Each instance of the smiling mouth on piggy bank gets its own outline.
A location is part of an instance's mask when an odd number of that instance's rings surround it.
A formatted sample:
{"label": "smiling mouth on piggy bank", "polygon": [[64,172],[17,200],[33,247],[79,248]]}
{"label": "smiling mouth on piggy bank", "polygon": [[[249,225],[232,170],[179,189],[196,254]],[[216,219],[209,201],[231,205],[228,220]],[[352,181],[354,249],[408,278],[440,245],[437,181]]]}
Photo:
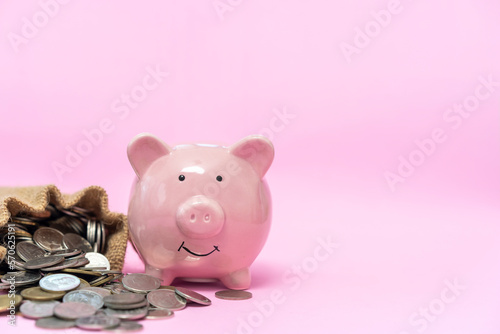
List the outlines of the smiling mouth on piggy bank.
{"label": "smiling mouth on piggy bank", "polygon": [[221,252],[220,251],[217,246],[213,245],[214,249],[208,253],[204,254],[200,254],[193,252],[183,245],[185,244],[184,240],[178,249],[179,252],[182,248],[183,249],[189,253],[193,255],[201,257],[210,255],[211,254],[215,251]]}

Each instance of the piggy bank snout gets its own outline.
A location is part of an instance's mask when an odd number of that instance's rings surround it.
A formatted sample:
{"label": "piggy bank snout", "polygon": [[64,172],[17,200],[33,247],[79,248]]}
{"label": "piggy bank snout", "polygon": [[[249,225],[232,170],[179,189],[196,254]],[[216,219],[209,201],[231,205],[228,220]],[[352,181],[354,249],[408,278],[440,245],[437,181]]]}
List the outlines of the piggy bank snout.
{"label": "piggy bank snout", "polygon": [[177,211],[176,218],[177,225],[182,233],[188,237],[200,239],[213,237],[221,231],[225,221],[225,215],[223,210],[219,203],[212,199],[200,195],[192,197],[180,205]]}

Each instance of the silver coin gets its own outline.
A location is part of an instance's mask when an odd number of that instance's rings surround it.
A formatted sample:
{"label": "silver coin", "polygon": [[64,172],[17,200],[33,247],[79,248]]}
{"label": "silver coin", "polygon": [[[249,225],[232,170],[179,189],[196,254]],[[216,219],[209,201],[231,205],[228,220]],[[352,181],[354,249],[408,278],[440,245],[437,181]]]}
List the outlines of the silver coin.
{"label": "silver coin", "polygon": [[95,316],[107,316],[103,309],[99,309],[99,311],[98,309],[94,315]]}
{"label": "silver coin", "polygon": [[11,279],[13,278],[16,286],[19,286],[26,285],[38,282],[42,277],[40,273],[36,272],[23,271],[19,271],[17,272],[10,272],[4,275],[0,280],[4,283],[9,284],[13,281]]}
{"label": "silver coin", "polygon": [[102,287],[86,287],[79,289],[81,290],[92,291],[97,293],[103,298],[111,295],[111,291],[106,289]]}
{"label": "silver coin", "polygon": [[217,291],[215,294],[216,297],[220,299],[231,300],[244,300],[252,298],[252,293],[248,291],[240,290],[233,290],[227,289],[229,290],[225,290]]}
{"label": "silver coin", "polygon": [[157,278],[150,275],[139,273],[132,273],[134,274],[129,274],[123,277],[122,282],[123,286],[127,289],[134,292],[146,292],[158,289],[161,285],[161,281]]}
{"label": "silver coin", "polygon": [[85,252],[92,252],[92,247],[90,243],[85,239],[79,235],[74,233],[66,233],[68,234],[64,234],[63,241],[63,243],[67,248],[72,249],[79,249]]}
{"label": "silver coin", "polygon": [[56,305],[54,309],[54,314],[59,318],[67,320],[74,320],[81,317],[85,317],[93,315],[97,311],[92,305],[84,303],[78,302],[66,302]]}
{"label": "silver coin", "polygon": [[45,272],[50,271],[56,271],[67,268],[74,268],[78,266],[79,264],[79,260],[77,259],[68,259],[64,260],[64,257],[57,257],[63,259],[64,261],[60,263],[55,266],[45,268],[41,268],[39,269]]}
{"label": "silver coin", "polygon": [[106,267],[106,270],[110,270],[110,264],[108,259],[102,254],[94,252],[89,252],[85,254],[85,258],[89,259],[89,264],[85,265],[85,267]]}
{"label": "silver coin", "polygon": [[109,303],[114,304],[134,304],[142,302],[145,300],[145,295],[139,294],[128,293],[126,294],[120,294],[112,295],[105,297],[104,298],[104,302],[105,304]]}
{"label": "silver coin", "polygon": [[183,297],[188,301],[191,301],[196,303],[199,304],[207,306],[211,304],[211,300],[204,296],[196,292],[189,289],[180,287],[175,287],[175,292],[179,295]]}
{"label": "silver coin", "polygon": [[[41,248],[35,244],[31,242],[25,241],[21,241],[23,242],[18,242],[16,245],[16,251],[20,258],[25,261],[29,261],[29,260],[45,256],[46,252]],[[19,238],[16,239],[19,240]]]}
{"label": "silver coin", "polygon": [[68,274],[64,274],[55,274],[43,277],[40,281],[39,285],[43,290],[50,291],[67,291],[72,290],[78,287],[81,282],[79,278],[73,275]]}
{"label": "silver coin", "polygon": [[83,208],[76,206],[74,206],[70,208],[70,211],[74,212],[78,214],[86,217],[90,216],[94,216],[94,215],[93,211]]}
{"label": "silver coin", "polygon": [[75,233],[79,235],[84,235],[85,229],[84,223],[82,221],[83,218],[79,217],[65,216],[66,220],[65,221],[68,225],[73,231]]}
{"label": "silver coin", "polygon": [[56,208],[61,212],[68,216],[77,217],[77,218],[81,216],[79,214],[74,212],[69,209],[65,209],[61,207]]}
{"label": "silver coin", "polygon": [[53,228],[47,227],[42,227],[37,229],[33,235],[33,239],[37,245],[44,249],[48,251],[60,250],[64,249],[63,242],[63,233]]}
{"label": "silver coin", "polygon": [[57,219],[53,220],[48,223],[48,226],[57,230],[64,234],[65,233],[72,233],[76,232],[71,225],[69,221],[70,217],[64,216]]}
{"label": "silver coin", "polygon": [[54,307],[61,303],[58,301],[37,301],[27,300],[20,306],[20,310],[23,316],[29,318],[36,319],[53,316]]}
{"label": "silver coin", "polygon": [[25,268],[30,270],[34,269],[38,269],[47,267],[51,267],[56,265],[64,261],[64,257],[50,256],[46,256],[44,257],[34,258],[34,259],[27,261],[24,265]]}
{"label": "silver coin", "polygon": [[102,308],[104,304],[102,296],[96,292],[92,291],[84,290],[74,290],[76,291],[71,291],[66,294],[63,298],[63,302],[80,302],[92,305],[96,310]]}
{"label": "silver coin", "polygon": [[102,269],[105,267],[97,267],[99,268],[94,268],[93,270],[97,271],[103,274],[120,274],[120,275],[122,274],[121,271],[115,270],[108,270]]}
{"label": "silver coin", "polygon": [[126,289],[122,286],[113,286],[111,289],[111,293],[114,294],[122,294],[126,293],[128,294],[132,294],[134,293]]}
{"label": "silver coin", "polygon": [[65,320],[54,317],[45,317],[47,318],[42,318],[37,320],[35,324],[36,327],[48,329],[64,329],[71,328],[75,326],[75,321],[73,320]]}
{"label": "silver coin", "polygon": [[107,308],[104,309],[104,311],[107,315],[119,318],[119,319],[132,320],[136,320],[144,318],[147,314],[148,312],[148,308],[147,306],[145,307],[127,310],[118,310]]}
{"label": "silver coin", "polygon": [[104,305],[106,305],[106,307],[117,310],[127,310],[141,308],[147,306],[149,306],[149,304],[147,300],[143,300],[142,302],[131,304],[115,304],[108,302]]}
{"label": "silver coin", "polygon": [[24,271],[26,270],[24,266],[25,264],[25,262],[21,259],[17,253],[16,252],[13,256],[14,264],[15,269],[20,271]]}
{"label": "silver coin", "polygon": [[95,229],[94,225],[95,225],[94,221],[91,219],[90,218],[87,222],[87,239],[94,248],[95,240]]}
{"label": "silver coin", "polygon": [[148,314],[146,317],[146,319],[163,319],[170,318],[174,316],[174,312],[172,310],[166,309],[161,309],[158,308],[154,309],[149,309]]}
{"label": "silver coin", "polygon": [[99,221],[96,221],[94,228],[95,228],[95,235],[96,235],[94,247],[94,251],[96,252],[100,252],[101,245],[102,239],[101,234],[101,230],[99,225]]}
{"label": "silver coin", "polygon": [[159,290],[155,290],[148,293],[147,298],[148,302],[152,305],[158,308],[162,308],[169,309],[173,311],[181,310],[186,307],[186,298],[182,297],[175,293],[175,291],[164,289]]}
{"label": "silver coin", "polygon": [[52,251],[47,255],[55,256],[59,256],[68,258],[71,257],[77,256],[82,253],[82,251],[78,249],[66,249],[62,250],[58,250]]}
{"label": "silver coin", "polygon": [[109,332],[120,333],[133,332],[140,331],[143,329],[143,325],[133,321],[121,321],[119,326],[113,329],[112,329],[105,330]]}
{"label": "silver coin", "polygon": [[76,233],[83,236],[85,231],[85,227],[84,222],[87,219],[83,218],[69,217],[69,221]]}
{"label": "silver coin", "polygon": [[120,319],[114,317],[103,315],[95,316],[83,317],[76,319],[76,326],[83,329],[92,330],[97,330],[108,329],[117,327],[120,323]]}
{"label": "silver coin", "polygon": [[35,222],[41,219],[33,217],[22,217],[16,216],[18,217],[11,217],[11,220],[16,223],[21,222],[25,222],[29,223],[31,222]]}
{"label": "silver coin", "polygon": [[0,290],[9,290],[11,285],[12,284],[6,283],[0,283]]}
{"label": "silver coin", "polygon": [[80,268],[78,267],[82,267],[90,263],[90,261],[86,258],[84,257],[85,255],[85,253],[82,253],[81,255],[82,257],[75,257],[70,259],[77,259],[79,261],[77,265],[74,267]]}
{"label": "silver coin", "polygon": [[101,234],[101,247],[100,252],[103,253],[105,252],[106,238],[106,233],[105,226],[103,221],[100,222]]}

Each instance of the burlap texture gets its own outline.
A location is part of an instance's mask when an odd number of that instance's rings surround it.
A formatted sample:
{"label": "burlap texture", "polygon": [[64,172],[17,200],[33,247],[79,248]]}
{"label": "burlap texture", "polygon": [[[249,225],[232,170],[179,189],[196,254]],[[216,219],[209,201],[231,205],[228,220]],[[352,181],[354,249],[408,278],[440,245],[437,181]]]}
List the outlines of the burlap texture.
{"label": "burlap texture", "polygon": [[[44,211],[46,207],[49,203],[66,209],[72,206],[76,206],[93,211],[97,219],[102,220],[107,228],[105,255],[110,261],[111,270],[122,270],[123,266],[128,237],[128,228],[126,215],[120,213],[110,212],[108,208],[108,198],[104,189],[98,186],[91,186],[73,194],[62,194],[55,185],[46,185],[46,186],[24,187],[0,187],[0,226],[5,225],[11,216],[15,216],[21,212],[28,214]],[[5,254],[6,249],[0,245],[0,260]]]}

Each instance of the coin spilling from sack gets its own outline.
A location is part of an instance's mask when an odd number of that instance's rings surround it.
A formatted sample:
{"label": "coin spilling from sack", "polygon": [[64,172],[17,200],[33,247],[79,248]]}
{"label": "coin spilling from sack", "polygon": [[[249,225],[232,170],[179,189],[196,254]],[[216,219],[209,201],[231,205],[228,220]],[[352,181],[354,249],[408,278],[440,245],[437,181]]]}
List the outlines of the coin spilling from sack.
{"label": "coin spilling from sack", "polygon": [[[190,302],[206,306],[212,304],[209,298],[189,289],[171,286],[161,286],[161,280],[152,276],[140,273],[124,275],[121,271],[111,271],[108,259],[102,254],[106,248],[106,229],[102,221],[96,219],[92,212],[78,207],[63,209],[49,205],[45,212],[32,216],[24,216],[12,217],[8,225],[0,227],[0,240],[9,251],[8,255],[0,266],[0,290],[6,290],[10,294],[15,292],[15,302],[24,317],[36,320],[36,326],[41,328],[56,329],[76,327],[89,330],[136,331],[143,329],[141,324],[134,322],[142,319],[165,319],[173,317],[174,311],[183,310]],[[251,293],[244,293],[233,290],[225,290],[216,292],[216,297],[231,300],[246,299],[251,297]],[[0,312],[5,311],[11,301],[4,294],[0,300]]]}

